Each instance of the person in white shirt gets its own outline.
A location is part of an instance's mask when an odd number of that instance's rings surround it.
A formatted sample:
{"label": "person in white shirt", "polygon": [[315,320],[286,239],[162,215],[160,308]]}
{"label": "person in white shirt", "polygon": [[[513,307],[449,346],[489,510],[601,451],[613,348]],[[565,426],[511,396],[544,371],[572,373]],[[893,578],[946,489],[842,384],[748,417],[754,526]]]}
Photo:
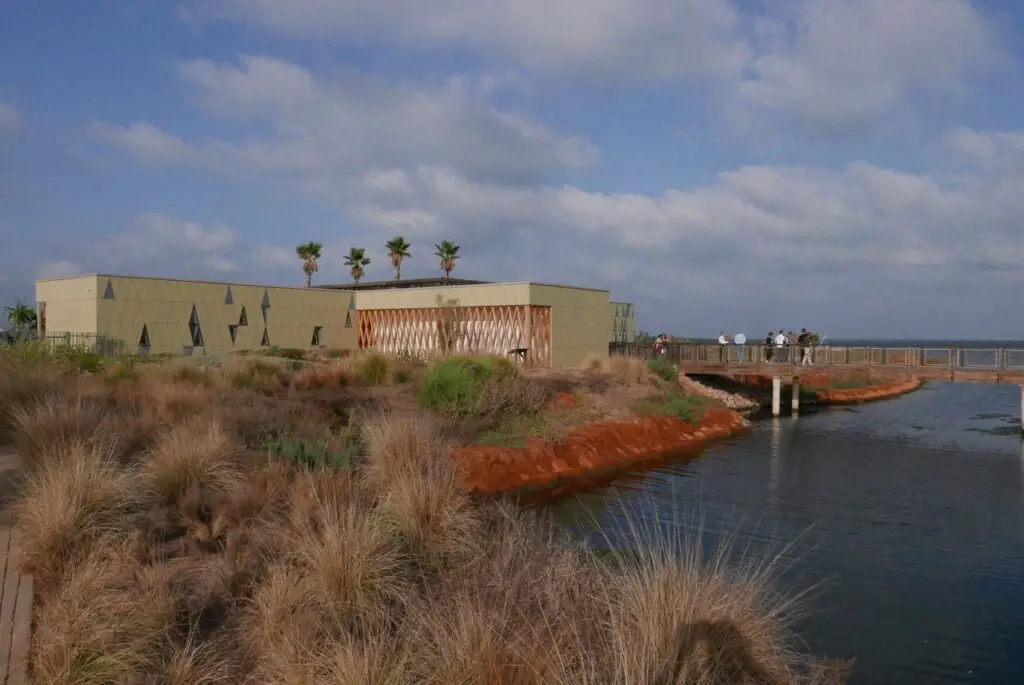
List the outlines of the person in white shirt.
{"label": "person in white shirt", "polygon": [[774,342],[777,351],[776,356],[781,363],[787,361],[784,355],[783,349],[787,343],[787,337],[781,329],[778,334],[776,334]]}

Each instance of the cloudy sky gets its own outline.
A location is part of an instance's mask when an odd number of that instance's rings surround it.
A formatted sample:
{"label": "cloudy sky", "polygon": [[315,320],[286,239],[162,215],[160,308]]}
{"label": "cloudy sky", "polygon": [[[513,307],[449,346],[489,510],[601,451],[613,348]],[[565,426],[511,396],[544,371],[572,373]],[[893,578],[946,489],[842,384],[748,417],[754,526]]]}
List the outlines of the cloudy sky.
{"label": "cloudy sky", "polygon": [[455,276],[493,280],[531,280],[608,288],[615,299],[635,302],[639,327],[693,335],[807,326],[840,336],[1024,338],[1024,17],[1018,0],[431,0],[9,0],[0,27],[0,301],[33,300],[32,280],[94,271],[279,284],[303,282],[294,244],[315,239],[325,245],[319,282],[347,281],[342,259],[350,246],[366,247],[373,260],[366,278],[388,277],[384,241],[401,232],[414,246],[403,276],[439,274],[432,244],[449,238],[463,246]]}

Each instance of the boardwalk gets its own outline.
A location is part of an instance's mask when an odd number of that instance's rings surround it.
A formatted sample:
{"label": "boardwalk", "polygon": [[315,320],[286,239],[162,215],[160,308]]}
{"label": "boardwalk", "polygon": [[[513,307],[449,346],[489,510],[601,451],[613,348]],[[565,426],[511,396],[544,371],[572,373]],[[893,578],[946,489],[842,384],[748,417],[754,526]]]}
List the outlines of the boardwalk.
{"label": "boardwalk", "polygon": [[0,447],[0,685],[23,685],[27,684],[27,666],[31,633],[33,590],[32,577],[20,572],[21,557],[18,536],[11,528],[8,506],[16,490],[15,484],[20,466],[19,458],[12,452]]}
{"label": "boardwalk", "polygon": [[24,574],[20,571],[20,549],[16,533],[6,528],[0,530],[0,554],[2,558],[2,598],[0,602],[0,685],[23,685],[27,683],[28,663],[31,629],[31,616],[33,597],[33,584],[31,576]]}
{"label": "boardwalk", "polygon": [[[772,360],[768,359],[769,348],[762,345],[669,344],[665,356],[687,374],[748,375],[794,378],[811,376],[828,377],[859,374],[871,376],[956,382],[1024,384],[1024,349],[989,348],[861,347],[822,346],[811,349],[811,365],[801,365],[801,351],[797,348],[771,348]],[[653,358],[654,350],[651,344],[612,344],[611,353]]]}

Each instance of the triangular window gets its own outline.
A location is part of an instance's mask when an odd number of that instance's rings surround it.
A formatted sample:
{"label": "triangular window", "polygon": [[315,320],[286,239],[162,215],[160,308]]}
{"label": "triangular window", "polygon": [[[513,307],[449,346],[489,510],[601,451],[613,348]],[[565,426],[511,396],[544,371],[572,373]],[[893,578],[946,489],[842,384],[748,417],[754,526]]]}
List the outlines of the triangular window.
{"label": "triangular window", "polygon": [[111,300],[115,299],[114,291],[113,291],[111,279],[108,278],[106,284],[105,290],[103,295],[103,299]]}
{"label": "triangular window", "polygon": [[268,333],[266,329],[264,329],[261,341],[261,347],[270,347],[270,342]]}
{"label": "triangular window", "polygon": [[195,306],[193,306],[189,321],[189,326],[190,334],[193,346],[198,347],[204,346],[202,333],[198,315]]}
{"label": "triangular window", "polygon": [[345,327],[346,328],[352,328],[352,323],[351,312],[348,312],[346,316]]}
{"label": "triangular window", "polygon": [[320,334],[323,327],[317,326],[314,329],[311,342],[311,346],[318,346],[321,344],[320,339]]}
{"label": "triangular window", "polygon": [[269,309],[271,305],[270,302],[268,290],[265,287],[261,303],[261,309]]}
{"label": "triangular window", "polygon": [[238,326],[248,326],[247,313],[244,305],[243,304],[241,311],[239,319]]}
{"label": "triangular window", "polygon": [[354,295],[350,295],[350,300],[348,308],[350,310],[355,310],[356,308],[356,303]]}
{"label": "triangular window", "polygon": [[232,291],[230,286],[228,286],[226,291],[224,303],[227,305],[233,305],[233,296]]}
{"label": "triangular window", "polygon": [[267,324],[267,315],[268,309],[266,308],[261,307],[261,311],[263,320],[265,327]]}
{"label": "triangular window", "polygon": [[147,325],[144,324],[143,328],[142,328],[138,344],[140,351],[148,351],[151,345]]}
{"label": "triangular window", "polygon": [[235,344],[237,335],[238,325],[228,325],[229,332],[232,344]]}

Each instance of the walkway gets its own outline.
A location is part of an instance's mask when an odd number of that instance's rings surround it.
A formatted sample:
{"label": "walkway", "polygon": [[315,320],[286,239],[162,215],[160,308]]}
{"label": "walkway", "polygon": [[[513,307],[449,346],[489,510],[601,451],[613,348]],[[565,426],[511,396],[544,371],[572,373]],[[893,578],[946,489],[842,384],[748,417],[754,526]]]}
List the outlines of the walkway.
{"label": "walkway", "polygon": [[14,492],[14,478],[18,470],[18,458],[13,453],[0,449],[0,685],[26,685],[28,681],[28,663],[32,624],[33,582],[31,576],[20,572],[21,554],[18,534],[12,530],[6,506]]}
{"label": "walkway", "polygon": [[[812,349],[811,365],[799,365],[801,351],[797,348],[766,348],[762,345],[724,346],[713,344],[669,344],[665,357],[678,365],[681,372],[689,374],[752,375],[779,377],[863,375],[885,377],[959,382],[1024,384],[1024,349],[991,348],[857,347],[821,346]],[[645,357],[654,357],[653,345],[648,344],[612,344],[611,353]],[[769,349],[773,354],[771,361],[766,357]]]}

